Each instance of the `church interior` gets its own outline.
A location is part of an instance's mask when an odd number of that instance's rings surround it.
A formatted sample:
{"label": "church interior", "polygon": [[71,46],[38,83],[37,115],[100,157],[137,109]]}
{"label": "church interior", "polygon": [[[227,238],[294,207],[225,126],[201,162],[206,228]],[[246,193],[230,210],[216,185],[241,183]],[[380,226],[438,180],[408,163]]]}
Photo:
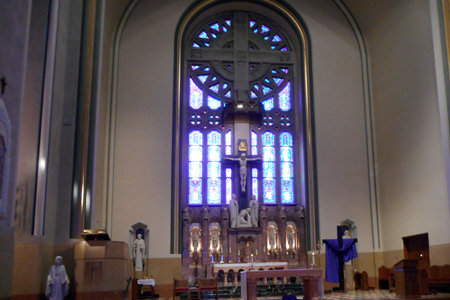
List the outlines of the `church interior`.
{"label": "church interior", "polygon": [[[147,289],[163,298],[172,298],[175,288],[197,288],[200,282],[211,279],[222,288],[231,288],[251,282],[251,271],[270,272],[257,284],[285,284],[303,278],[306,300],[311,290],[339,290],[345,272],[345,289],[392,289],[404,298],[450,290],[450,88],[449,65],[450,49],[450,0],[82,0],[1,0],[0,9],[0,299],[46,299],[57,271],[66,279],[67,299],[122,299],[125,289],[132,300],[139,279],[153,283]],[[331,257],[335,250],[340,270],[337,279],[331,279]],[[291,269],[302,269],[305,275],[292,276]],[[353,256],[333,249],[347,247]]]}

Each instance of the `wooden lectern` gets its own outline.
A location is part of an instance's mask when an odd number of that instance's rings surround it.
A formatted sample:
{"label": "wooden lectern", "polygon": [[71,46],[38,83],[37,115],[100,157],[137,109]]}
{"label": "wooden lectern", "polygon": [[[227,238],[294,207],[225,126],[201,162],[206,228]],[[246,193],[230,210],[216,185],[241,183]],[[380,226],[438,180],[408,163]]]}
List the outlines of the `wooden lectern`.
{"label": "wooden lectern", "polygon": [[397,297],[404,298],[421,297],[419,274],[419,268],[418,270],[419,261],[416,259],[404,259],[394,265],[395,289]]}

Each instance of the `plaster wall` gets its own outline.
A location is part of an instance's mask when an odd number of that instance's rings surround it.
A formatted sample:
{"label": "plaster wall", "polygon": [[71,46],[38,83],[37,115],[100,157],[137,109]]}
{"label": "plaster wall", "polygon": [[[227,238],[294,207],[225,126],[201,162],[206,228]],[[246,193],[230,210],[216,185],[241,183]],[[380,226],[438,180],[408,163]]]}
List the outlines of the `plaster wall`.
{"label": "plaster wall", "polygon": [[[114,240],[128,241],[128,230],[133,223],[140,222],[147,224],[150,230],[150,258],[170,257],[170,226],[171,168],[174,43],[176,26],[182,14],[193,1],[140,1],[131,14],[125,26],[121,40],[118,64],[117,103],[114,122],[115,136],[113,147],[115,159],[109,167],[113,170],[112,193],[112,229],[110,233]],[[338,8],[329,0],[320,3],[308,1],[288,1],[304,19],[311,35],[312,65],[317,153],[321,235],[325,238],[335,238],[336,225],[347,218],[356,222],[359,235],[371,237],[368,180],[364,124],[364,104],[359,49],[350,26]],[[361,251],[372,251],[371,238],[361,240],[359,246]]]}
{"label": "plaster wall", "polygon": [[430,11],[429,1],[364,1],[363,6],[360,1],[347,1],[354,13],[365,35],[370,53],[377,149],[378,177],[378,186],[384,250],[393,251],[403,248],[401,237],[428,232],[430,245],[448,244],[450,240],[450,232],[443,228],[450,228],[450,214],[440,122]]}

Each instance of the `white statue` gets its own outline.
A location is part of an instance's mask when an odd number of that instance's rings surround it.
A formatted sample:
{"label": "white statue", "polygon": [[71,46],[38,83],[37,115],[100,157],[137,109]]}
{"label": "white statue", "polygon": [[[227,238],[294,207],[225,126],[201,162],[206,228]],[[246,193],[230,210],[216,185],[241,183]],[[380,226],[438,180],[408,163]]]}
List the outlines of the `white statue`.
{"label": "white statue", "polygon": [[70,281],[67,275],[65,267],[62,263],[62,257],[58,255],[55,259],[54,265],[51,266],[47,280],[46,292],[46,296],[51,300],[61,300],[68,294],[69,286]]}
{"label": "white statue", "polygon": [[135,262],[135,270],[136,272],[141,271],[143,271],[145,255],[145,242],[142,238],[142,234],[138,234],[136,239],[134,243],[134,248],[133,255]]}
{"label": "white statue", "polygon": [[193,233],[192,238],[192,242],[194,250],[194,251],[198,251],[199,249],[199,235],[198,230],[194,230]]}
{"label": "white statue", "polygon": [[254,227],[258,227],[259,215],[259,203],[256,199],[256,196],[254,195],[253,194],[252,199],[249,203],[249,207],[251,211],[251,215],[252,225]]}
{"label": "white statue", "polygon": [[289,248],[293,250],[294,248],[294,242],[295,236],[293,228],[290,228],[288,232],[288,242]]}
{"label": "white statue", "polygon": [[276,236],[276,232],[274,228],[271,228],[269,232],[269,244],[271,249],[274,250],[275,250]]}
{"label": "white statue", "polygon": [[261,157],[253,158],[247,158],[245,153],[242,153],[240,158],[225,157],[225,159],[226,159],[234,161],[239,161],[240,167],[240,177],[241,191],[244,192],[246,191],[247,171],[247,161],[254,161],[263,159]]}
{"label": "white statue", "polygon": [[345,229],[344,234],[342,237],[344,239],[349,239],[352,237],[349,236],[349,232],[350,231],[346,230]]}
{"label": "white statue", "polygon": [[252,209],[248,208],[240,211],[238,221],[238,227],[252,227],[252,221],[251,210]]}
{"label": "white statue", "polygon": [[235,194],[232,195],[232,200],[231,200],[229,205],[230,211],[230,228],[236,228],[238,227],[238,223],[239,205]]}
{"label": "white statue", "polygon": [[217,230],[213,230],[212,235],[212,243],[213,249],[217,251],[218,249],[219,237],[218,232]]}

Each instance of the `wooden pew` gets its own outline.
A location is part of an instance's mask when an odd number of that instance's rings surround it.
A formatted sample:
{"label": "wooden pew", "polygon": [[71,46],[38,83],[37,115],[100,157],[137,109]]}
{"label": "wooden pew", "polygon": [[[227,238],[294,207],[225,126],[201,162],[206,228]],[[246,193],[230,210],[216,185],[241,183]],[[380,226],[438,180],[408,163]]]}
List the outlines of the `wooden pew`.
{"label": "wooden pew", "polygon": [[383,266],[381,266],[378,270],[378,275],[379,289],[389,289],[389,270],[387,267]]}

